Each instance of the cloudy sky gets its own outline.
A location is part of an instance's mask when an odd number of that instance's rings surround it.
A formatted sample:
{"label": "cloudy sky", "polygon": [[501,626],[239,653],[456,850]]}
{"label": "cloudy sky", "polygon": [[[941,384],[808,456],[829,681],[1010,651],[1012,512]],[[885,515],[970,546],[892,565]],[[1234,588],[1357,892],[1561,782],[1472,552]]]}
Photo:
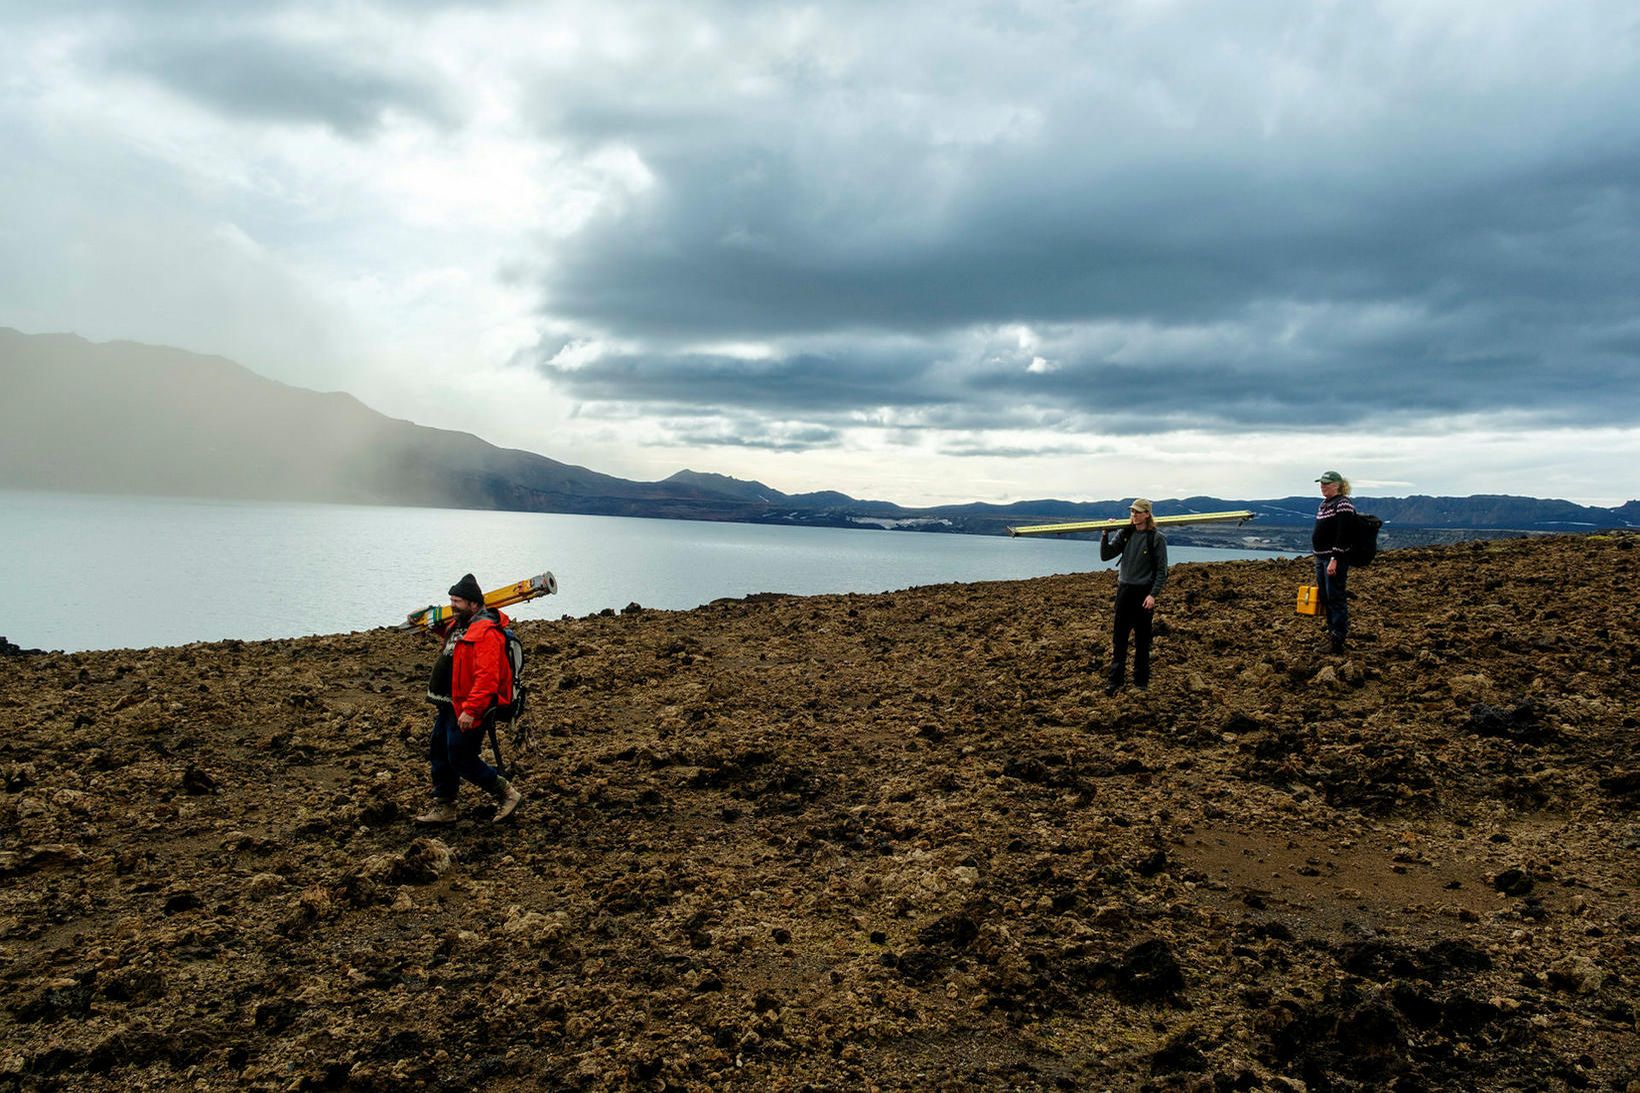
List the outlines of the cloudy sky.
{"label": "cloudy sky", "polygon": [[909,503],[1207,493],[1252,498],[1310,491],[1319,470],[1338,466],[1368,494],[1515,492],[1612,504],[1640,494],[1640,20],[1633,2],[1147,0],[746,3],[376,2],[213,4],[150,0],[0,0],[0,325],[217,352],[290,384],[350,392],[378,410],[633,478],[656,479],[683,467],[760,479],[789,492],[823,488]]}

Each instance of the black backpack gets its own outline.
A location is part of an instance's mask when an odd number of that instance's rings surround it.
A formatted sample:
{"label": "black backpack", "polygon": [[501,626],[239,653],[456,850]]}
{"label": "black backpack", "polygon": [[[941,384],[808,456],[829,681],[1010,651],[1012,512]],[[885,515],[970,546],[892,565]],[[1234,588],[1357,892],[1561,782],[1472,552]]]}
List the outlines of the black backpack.
{"label": "black backpack", "polygon": [[1349,563],[1353,568],[1369,565],[1376,556],[1378,548],[1378,534],[1383,524],[1382,519],[1370,514],[1356,513],[1356,530],[1355,539],[1348,554]]}
{"label": "black backpack", "polygon": [[524,648],[521,640],[510,626],[501,626],[497,619],[497,626],[504,638],[506,655],[512,678],[512,702],[505,704],[497,704],[492,710],[495,720],[511,722],[523,713],[525,702],[525,689],[521,679],[524,666]]}
{"label": "black backpack", "polygon": [[522,681],[525,656],[523,643],[512,627],[501,625],[499,618],[492,614],[491,619],[504,638],[505,654],[512,674],[512,699],[510,703],[497,703],[485,713],[484,726],[496,759],[496,765],[503,775],[511,777],[516,770],[505,763],[496,725],[504,722],[513,725],[513,749],[515,756],[527,745],[528,729],[520,719],[525,710],[527,689]]}

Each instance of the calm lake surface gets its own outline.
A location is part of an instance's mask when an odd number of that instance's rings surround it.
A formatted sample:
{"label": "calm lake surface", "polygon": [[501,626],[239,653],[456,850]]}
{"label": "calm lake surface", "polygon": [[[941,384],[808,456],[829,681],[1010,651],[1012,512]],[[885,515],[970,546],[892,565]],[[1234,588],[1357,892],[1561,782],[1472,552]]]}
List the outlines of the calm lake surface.
{"label": "calm lake surface", "polygon": [[[521,620],[583,615],[636,602],[647,608],[688,609],[718,598],[758,593],[872,593],[928,584],[1016,579],[1104,568],[1093,542],[566,515],[291,503],[246,502],[0,491],[0,635],[25,648],[80,650],[173,645],[233,638],[252,640],[360,630],[399,623],[410,610],[447,600],[445,589],[470,570],[487,590],[550,569],[559,581],[560,593],[506,610]],[[1278,557],[1267,552],[1171,548],[1173,563]]]}

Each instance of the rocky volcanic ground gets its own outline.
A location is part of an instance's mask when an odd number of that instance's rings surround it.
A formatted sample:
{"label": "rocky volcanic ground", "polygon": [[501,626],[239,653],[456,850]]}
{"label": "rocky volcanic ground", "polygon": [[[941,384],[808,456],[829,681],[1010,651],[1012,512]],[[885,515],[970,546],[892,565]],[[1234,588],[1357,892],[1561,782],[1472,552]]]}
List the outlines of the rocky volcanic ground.
{"label": "rocky volcanic ground", "polygon": [[1348,657],[1326,656],[1319,624],[1292,611],[1306,559],[1177,567],[1163,601],[1152,690],[1102,695],[1112,573],[847,596],[758,597],[699,608],[522,624],[536,700],[516,822],[498,826],[470,788],[461,824],[429,838],[408,820],[424,804],[427,638],[388,630],[337,637],[0,659],[0,1086],[23,1089],[1310,1089],[1640,1089],[1640,970],[1637,537],[1623,534],[1394,551],[1355,576],[1357,633]]}

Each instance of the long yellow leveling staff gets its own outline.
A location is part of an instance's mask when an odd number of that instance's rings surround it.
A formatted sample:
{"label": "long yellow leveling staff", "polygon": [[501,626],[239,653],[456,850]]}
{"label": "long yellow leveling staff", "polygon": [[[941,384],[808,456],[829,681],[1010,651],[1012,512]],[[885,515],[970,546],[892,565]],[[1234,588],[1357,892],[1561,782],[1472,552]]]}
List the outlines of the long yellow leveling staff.
{"label": "long yellow leveling staff", "polygon": [[[1107,519],[1095,521],[1016,527],[1007,528],[1011,537],[1027,535],[1048,535],[1116,530],[1130,525],[1130,519]],[[1254,513],[1248,509],[1228,512],[1185,514],[1153,517],[1156,525],[1174,525],[1194,523],[1233,521],[1240,523],[1256,518]]]}
{"label": "long yellow leveling staff", "polygon": [[[558,592],[558,586],[554,575],[549,571],[485,593],[485,607],[494,608],[508,606]],[[453,614],[449,604],[429,606],[410,613],[402,629],[427,628],[436,627],[449,620]]]}

